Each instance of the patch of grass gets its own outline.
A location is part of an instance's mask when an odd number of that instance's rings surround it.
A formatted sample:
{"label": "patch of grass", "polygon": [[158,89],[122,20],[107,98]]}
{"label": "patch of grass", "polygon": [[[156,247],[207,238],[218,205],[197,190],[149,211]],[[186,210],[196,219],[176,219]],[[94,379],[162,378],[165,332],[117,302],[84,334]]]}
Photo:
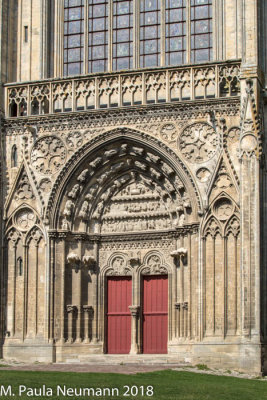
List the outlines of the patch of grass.
{"label": "patch of grass", "polygon": [[[86,400],[106,399],[110,400],[113,399],[146,400],[150,399],[155,400],[237,400],[267,400],[267,382],[259,380],[250,380],[231,377],[168,370],[145,373],[140,373],[133,375],[127,375],[112,373],[87,373],[53,372],[27,371],[6,371],[0,370],[0,377],[1,385],[12,385],[12,390],[15,396],[6,396],[5,400],[18,399],[23,400],[31,398],[34,399],[43,399],[62,400],[67,398]],[[63,397],[63,395],[57,393],[57,385],[64,386],[68,388],[118,388],[119,392],[119,396],[80,396],[74,395],[70,397]],[[53,392],[53,397],[39,396],[28,397],[24,392],[19,398],[19,385],[24,385],[30,388],[40,388],[43,384],[48,388],[52,388]],[[126,390],[125,385],[132,387],[136,386],[139,391],[138,395],[123,396]],[[141,395],[141,388],[143,386],[146,393],[147,386],[153,386],[154,395],[150,397]],[[116,371],[116,365],[113,370]]]}
{"label": "patch of grass", "polygon": [[9,365],[5,364],[0,364],[0,367],[7,367]]}
{"label": "patch of grass", "polygon": [[203,370],[207,371],[211,369],[205,364],[197,364],[196,366],[198,370],[202,370],[205,371]]}

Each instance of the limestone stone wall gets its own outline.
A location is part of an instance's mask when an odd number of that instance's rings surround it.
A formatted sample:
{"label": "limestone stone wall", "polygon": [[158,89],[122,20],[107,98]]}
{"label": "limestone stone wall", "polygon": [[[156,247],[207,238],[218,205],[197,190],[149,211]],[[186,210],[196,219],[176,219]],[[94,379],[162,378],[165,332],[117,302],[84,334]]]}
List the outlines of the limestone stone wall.
{"label": "limestone stone wall", "polygon": [[[264,367],[266,332],[266,250],[264,244],[266,236],[266,187],[264,103],[264,76],[258,65],[258,31],[259,1],[214,1],[214,60],[236,60],[231,63],[217,63],[169,70],[165,68],[142,72],[108,74],[92,77],[38,81],[50,75],[59,77],[62,72],[60,17],[61,1],[54,1],[56,35],[52,38],[54,59],[48,57],[48,31],[49,1],[19,2],[10,20],[18,28],[16,81],[30,80],[29,84],[7,85],[2,132],[2,163],[3,217],[2,316],[3,356],[10,358],[50,361],[86,360],[90,354],[105,353],[107,332],[106,317],[107,306],[106,281],[109,276],[131,276],[133,284],[131,311],[131,354],[142,353],[142,280],[145,275],[168,275],[168,353],[179,361],[201,362],[259,372]],[[2,70],[3,80],[13,80],[14,72],[9,61],[7,70]],[[8,52],[11,60],[14,55],[4,44],[3,55]],[[8,3],[1,1],[2,15]],[[28,25],[28,41],[23,35]],[[1,41],[7,43],[6,32]]]}

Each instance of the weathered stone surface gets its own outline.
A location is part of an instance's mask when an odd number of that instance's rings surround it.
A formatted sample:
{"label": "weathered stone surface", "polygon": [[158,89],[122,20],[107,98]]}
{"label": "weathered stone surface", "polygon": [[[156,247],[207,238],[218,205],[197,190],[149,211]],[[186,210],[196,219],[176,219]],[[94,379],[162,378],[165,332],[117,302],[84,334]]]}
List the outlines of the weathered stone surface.
{"label": "weathered stone surface", "polygon": [[[21,84],[8,84],[1,104],[6,106],[1,123],[2,142],[1,177],[3,265],[1,279],[1,326],[3,358],[10,359],[51,362],[87,361],[93,354],[105,353],[107,346],[107,277],[127,276],[132,278],[131,330],[131,355],[142,352],[142,289],[143,275],[168,275],[168,355],[178,362],[204,363],[218,367],[259,372],[266,367],[265,343],[267,334],[266,247],[266,178],[264,132],[263,66],[256,41],[260,31],[255,0],[232,3],[225,0],[225,8],[215,1],[214,20],[213,63],[154,69],[116,72],[62,79],[62,60],[61,1],[55,0],[53,10],[49,9],[48,2],[20,2],[18,11],[13,1],[1,0],[1,28],[8,24],[11,38],[16,36],[17,48],[12,54],[5,30],[1,29],[2,52],[7,61],[0,60],[2,83],[16,81]],[[55,32],[50,34],[55,46],[49,50],[50,13],[55,16]],[[23,36],[24,26],[28,26],[29,42]]]}

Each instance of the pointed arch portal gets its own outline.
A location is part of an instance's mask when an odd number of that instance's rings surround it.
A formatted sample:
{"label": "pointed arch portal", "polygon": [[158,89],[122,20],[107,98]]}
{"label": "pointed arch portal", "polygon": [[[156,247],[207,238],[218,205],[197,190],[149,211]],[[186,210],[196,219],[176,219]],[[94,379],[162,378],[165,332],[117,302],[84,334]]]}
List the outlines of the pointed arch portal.
{"label": "pointed arch portal", "polygon": [[[67,324],[62,324],[62,336],[67,338],[68,342],[83,340],[84,335],[94,343],[103,343],[103,351],[109,353],[168,353],[168,342],[173,334],[174,314],[174,302],[171,276],[176,274],[176,267],[171,254],[173,239],[198,223],[198,214],[200,207],[199,197],[193,180],[185,166],[171,150],[154,138],[128,129],[120,129],[102,135],[78,151],[67,164],[54,185],[48,207],[47,214],[52,229],[60,232],[63,243],[60,248],[65,248],[67,263],[61,267],[69,273],[64,273],[65,279],[62,283],[62,295],[61,314],[65,316],[65,306],[67,305]],[[80,310],[92,309],[92,317],[85,319]],[[89,279],[91,283],[91,291],[86,292],[84,281]],[[169,250],[163,249],[162,244],[163,235],[168,243]]]}

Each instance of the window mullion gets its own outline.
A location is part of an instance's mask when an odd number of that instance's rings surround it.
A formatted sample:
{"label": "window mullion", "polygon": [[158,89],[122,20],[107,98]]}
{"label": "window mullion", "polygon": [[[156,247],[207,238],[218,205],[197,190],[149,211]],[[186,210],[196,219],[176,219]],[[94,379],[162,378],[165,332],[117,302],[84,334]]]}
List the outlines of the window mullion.
{"label": "window mullion", "polygon": [[89,16],[88,15],[88,0],[85,0],[84,11],[84,74],[87,74],[88,72],[88,34],[89,36],[88,29],[88,20]]}
{"label": "window mullion", "polygon": [[189,64],[191,61],[191,9],[190,0],[187,0],[186,9],[186,45],[187,49],[186,54],[186,62]]}
{"label": "window mullion", "polygon": [[108,25],[108,71],[111,72],[112,70],[113,48],[112,50],[113,44],[113,40],[112,36],[113,30],[113,1],[111,0],[109,0],[109,6]]}
{"label": "window mullion", "polygon": [[138,68],[139,66],[139,12],[140,8],[139,3],[140,5],[139,0],[133,0],[133,68]]}
{"label": "window mullion", "polygon": [[165,66],[165,46],[166,30],[165,32],[166,22],[165,4],[165,0],[161,0],[161,62],[160,60],[161,66]]}

